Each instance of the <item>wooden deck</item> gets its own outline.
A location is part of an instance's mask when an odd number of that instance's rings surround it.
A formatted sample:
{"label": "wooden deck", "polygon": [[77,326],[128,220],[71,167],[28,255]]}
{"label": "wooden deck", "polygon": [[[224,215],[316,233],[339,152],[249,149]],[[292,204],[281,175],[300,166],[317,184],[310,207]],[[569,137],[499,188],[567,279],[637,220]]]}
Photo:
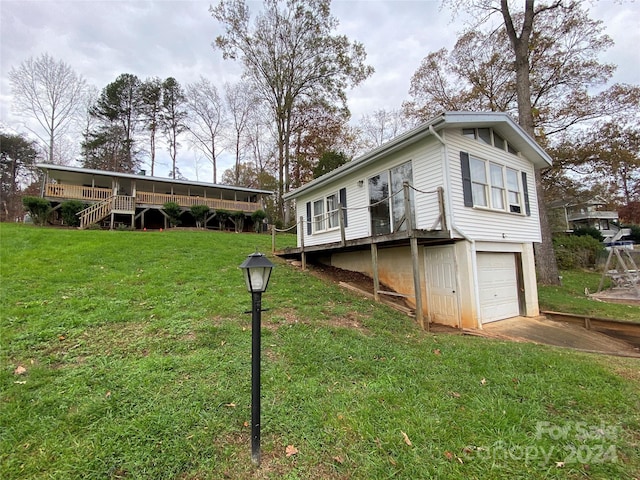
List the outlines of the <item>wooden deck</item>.
{"label": "wooden deck", "polygon": [[[137,191],[135,196],[118,195],[118,197],[126,197],[131,198],[133,208],[161,208],[166,202],[174,202],[187,209],[195,205],[205,205],[214,210],[241,211],[247,213],[252,213],[262,208],[261,204],[257,203],[195,196],[168,194],[141,191]],[[68,200],[72,199],[90,202],[101,202],[111,198],[113,194],[112,189],[105,188],[63,184],[46,184],[44,198],[53,199]],[[125,210],[131,210],[129,204]]]}

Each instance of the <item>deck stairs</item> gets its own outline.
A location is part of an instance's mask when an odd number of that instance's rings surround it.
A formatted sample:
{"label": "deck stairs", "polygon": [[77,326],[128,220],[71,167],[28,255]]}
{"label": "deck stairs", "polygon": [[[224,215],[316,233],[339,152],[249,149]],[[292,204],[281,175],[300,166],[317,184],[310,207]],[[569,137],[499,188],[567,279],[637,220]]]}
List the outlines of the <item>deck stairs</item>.
{"label": "deck stairs", "polygon": [[91,225],[97,223],[112,213],[113,196],[102,201],[92,205],[78,213],[80,217],[80,229],[84,229]]}
{"label": "deck stairs", "polygon": [[80,229],[84,229],[91,225],[100,221],[113,213],[120,213],[135,214],[135,201],[134,197],[123,195],[114,195],[100,202],[94,204],[88,207],[77,214],[80,216]]}

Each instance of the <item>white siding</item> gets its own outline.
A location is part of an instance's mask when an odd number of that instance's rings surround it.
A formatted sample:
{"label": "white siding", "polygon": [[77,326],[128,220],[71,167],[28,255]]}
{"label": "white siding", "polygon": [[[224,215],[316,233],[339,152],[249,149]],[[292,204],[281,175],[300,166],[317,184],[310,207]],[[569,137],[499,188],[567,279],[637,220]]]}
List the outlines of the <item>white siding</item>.
{"label": "white siding", "polygon": [[[450,180],[449,190],[451,197],[453,221],[456,226],[467,235],[475,240],[481,241],[522,242],[541,242],[539,226],[538,205],[535,186],[535,174],[532,163],[521,156],[517,156],[482,143],[462,136],[460,129],[450,129],[445,132]],[[531,215],[527,216],[523,213],[517,214],[464,206],[460,158],[460,151],[466,152],[480,159],[501,164],[526,173]]]}
{"label": "white siding", "polygon": [[[439,214],[437,187],[443,185],[442,170],[442,155],[439,143],[433,137],[427,140],[404,149],[372,165],[365,167],[338,181],[331,182],[321,188],[316,189],[297,198],[297,219],[303,217],[306,222],[306,204],[325,197],[346,187],[347,213],[348,220],[345,235],[347,240],[369,237],[371,231],[368,207],[369,202],[368,179],[405,162],[412,161],[413,183],[418,189],[429,193],[414,192],[416,205],[416,228],[431,229]],[[307,235],[306,223],[304,231],[304,245],[309,246],[341,241],[339,229]],[[300,246],[300,231],[297,238]],[[362,186],[357,185],[362,180]]]}

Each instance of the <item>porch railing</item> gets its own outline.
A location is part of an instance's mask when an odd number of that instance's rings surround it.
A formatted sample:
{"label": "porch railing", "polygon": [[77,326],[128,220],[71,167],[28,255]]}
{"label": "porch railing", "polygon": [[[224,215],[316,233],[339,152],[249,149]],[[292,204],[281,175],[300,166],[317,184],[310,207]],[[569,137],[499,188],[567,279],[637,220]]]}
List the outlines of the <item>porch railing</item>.
{"label": "porch railing", "polygon": [[45,192],[45,196],[48,197],[85,200],[95,201],[105,200],[112,196],[112,189],[108,188],[90,187],[78,185],[58,184],[46,184]]}
{"label": "porch railing", "polygon": [[[127,211],[135,209],[135,205],[148,205],[161,206],[167,202],[174,202],[183,207],[190,207],[194,205],[206,205],[215,210],[244,211],[242,212],[252,213],[262,208],[260,203],[219,199],[196,196],[154,193],[137,190],[135,197],[122,195],[117,196],[117,202],[125,202],[127,198],[133,204],[115,203],[112,209]],[[45,197],[94,201],[101,201],[109,199],[112,195],[112,190],[108,188],[91,187],[63,184],[47,184],[45,190]]]}

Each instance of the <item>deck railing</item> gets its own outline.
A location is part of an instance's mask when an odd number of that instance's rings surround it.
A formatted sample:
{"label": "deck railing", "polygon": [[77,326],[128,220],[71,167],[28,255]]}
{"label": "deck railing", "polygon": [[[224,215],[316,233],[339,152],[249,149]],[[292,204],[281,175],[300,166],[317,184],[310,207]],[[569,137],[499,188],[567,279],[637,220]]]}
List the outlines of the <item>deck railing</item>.
{"label": "deck railing", "polygon": [[112,189],[108,188],[90,187],[78,185],[58,184],[46,184],[45,195],[47,197],[86,200],[105,200],[112,196]]}
{"label": "deck railing", "polygon": [[163,194],[138,191],[136,195],[136,204],[161,205],[168,202],[174,202],[183,207],[190,207],[194,205],[206,205],[213,209],[221,209],[233,211],[253,212],[260,209],[261,205],[257,203],[239,201],[208,198],[197,196]]}
{"label": "deck railing", "polygon": [[[261,209],[261,203],[219,199],[196,196],[163,194],[137,190],[136,197],[121,195],[116,196],[116,202],[113,206],[114,210],[128,211],[135,209],[133,202],[137,205],[148,205],[161,206],[168,202],[174,202],[183,207],[190,207],[194,205],[207,205],[212,209],[219,210],[240,211],[251,213]],[[112,190],[108,188],[92,187],[62,184],[47,184],[45,190],[45,197],[94,201],[102,201],[108,199],[112,196]],[[132,204],[124,204],[126,198]]]}

